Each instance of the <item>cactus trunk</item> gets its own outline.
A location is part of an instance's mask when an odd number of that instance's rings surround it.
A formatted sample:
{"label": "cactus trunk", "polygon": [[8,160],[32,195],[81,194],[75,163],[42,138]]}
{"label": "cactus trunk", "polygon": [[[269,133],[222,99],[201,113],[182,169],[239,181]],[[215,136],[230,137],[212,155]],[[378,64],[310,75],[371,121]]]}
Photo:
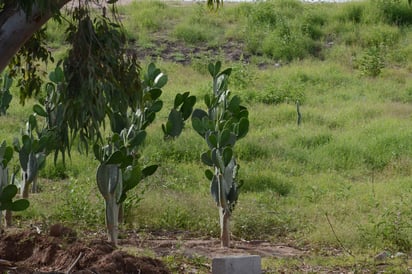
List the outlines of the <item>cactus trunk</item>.
{"label": "cactus trunk", "polygon": [[27,173],[28,172],[22,171],[22,177],[21,192],[22,198],[26,199],[29,198],[30,181],[29,183]]}
{"label": "cactus trunk", "polygon": [[12,225],[12,211],[10,210],[6,210],[5,213],[5,221],[6,227],[11,227]]}
{"label": "cactus trunk", "polygon": [[116,201],[115,199],[106,199],[106,224],[108,231],[108,240],[114,244],[117,245],[118,232],[118,227],[119,205]]}
{"label": "cactus trunk", "polygon": [[225,208],[219,207],[220,222],[221,234],[221,247],[224,248],[229,248],[230,246],[230,214],[229,210],[225,210]]}
{"label": "cactus trunk", "polygon": [[97,182],[99,189],[105,200],[106,212],[106,224],[108,232],[108,237],[109,241],[117,245],[118,228],[119,208],[119,201],[122,190],[122,174],[119,166],[112,164],[101,164],[98,168],[96,176]]}

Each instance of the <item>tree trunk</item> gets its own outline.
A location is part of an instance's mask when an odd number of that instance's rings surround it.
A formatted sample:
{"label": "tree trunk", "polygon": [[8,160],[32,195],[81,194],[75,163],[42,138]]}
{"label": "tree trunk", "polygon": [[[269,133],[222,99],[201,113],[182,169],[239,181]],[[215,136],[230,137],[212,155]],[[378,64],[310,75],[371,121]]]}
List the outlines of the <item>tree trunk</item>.
{"label": "tree trunk", "polygon": [[57,10],[61,9],[64,5],[71,0],[58,0],[56,1],[49,1],[49,7],[40,9],[37,5],[33,4],[30,14],[28,14],[21,9],[16,8],[17,6],[15,3],[10,5],[6,3],[0,15],[0,73],[4,70],[12,58],[30,37],[37,31],[54,15]]}
{"label": "tree trunk", "polygon": [[230,246],[230,214],[229,210],[225,210],[225,208],[219,207],[220,222],[221,232],[221,247],[224,248],[229,248]]}

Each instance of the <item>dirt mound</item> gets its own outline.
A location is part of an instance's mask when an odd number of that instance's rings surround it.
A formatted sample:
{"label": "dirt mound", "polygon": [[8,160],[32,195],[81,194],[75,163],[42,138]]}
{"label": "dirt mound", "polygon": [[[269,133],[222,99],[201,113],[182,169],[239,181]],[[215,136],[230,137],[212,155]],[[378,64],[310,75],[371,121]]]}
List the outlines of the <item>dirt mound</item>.
{"label": "dirt mound", "polygon": [[75,234],[70,228],[64,227],[55,227],[49,231],[51,235],[46,235],[33,230],[7,234],[0,237],[0,272],[9,271],[8,273],[119,273],[171,273],[161,261],[148,257],[136,257],[117,249],[110,243],[104,240],[94,240],[87,243],[76,238]]}

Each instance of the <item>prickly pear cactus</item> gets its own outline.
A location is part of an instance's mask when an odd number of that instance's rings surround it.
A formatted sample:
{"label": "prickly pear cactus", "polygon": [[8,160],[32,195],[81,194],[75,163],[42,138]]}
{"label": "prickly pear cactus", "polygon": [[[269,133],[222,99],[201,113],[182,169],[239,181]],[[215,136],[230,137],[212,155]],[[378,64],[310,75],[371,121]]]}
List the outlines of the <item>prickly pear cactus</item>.
{"label": "prickly pear cactus", "polygon": [[[17,138],[14,139],[14,150],[18,152],[20,164],[22,171],[22,181],[21,190],[23,198],[28,198],[30,185],[35,183],[39,170],[45,166],[46,157],[50,146],[52,146],[53,135],[46,130],[38,131],[36,116],[34,115],[30,115],[26,126],[26,130],[22,132],[21,141],[21,145]],[[37,138],[35,135],[36,132]]]}
{"label": "prickly pear cactus", "polygon": [[201,155],[201,161],[212,169],[206,169],[205,174],[210,183],[210,190],[212,196],[219,208],[221,220],[221,238],[222,246],[229,247],[229,218],[238,199],[240,183],[237,178],[237,174],[239,166],[236,162],[233,149],[237,141],[246,136],[249,128],[248,109],[240,104],[240,99],[238,96],[230,97],[230,92],[228,88],[228,79],[231,72],[230,68],[221,71],[221,63],[209,64],[209,71],[213,79],[213,91],[212,95],[206,95],[204,100],[208,110],[195,109],[192,115],[192,125],[195,130],[201,137],[205,139],[209,149]]}

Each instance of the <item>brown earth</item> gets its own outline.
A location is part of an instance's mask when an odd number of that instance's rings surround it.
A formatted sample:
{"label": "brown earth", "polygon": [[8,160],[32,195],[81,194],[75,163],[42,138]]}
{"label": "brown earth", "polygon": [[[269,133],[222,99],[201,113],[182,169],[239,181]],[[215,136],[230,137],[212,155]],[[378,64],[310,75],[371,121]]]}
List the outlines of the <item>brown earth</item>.
{"label": "brown earth", "polygon": [[[85,240],[78,239],[75,232],[69,228],[58,224],[50,227],[48,233],[38,231],[35,229],[3,233],[0,239],[0,273],[6,272],[11,274],[42,273],[100,273],[137,273],[146,274],[155,273],[171,273],[162,261],[146,256],[134,256],[130,254],[144,254],[149,250],[154,253],[156,257],[164,257],[170,255],[181,255],[189,259],[201,256],[209,259],[221,256],[250,254],[279,257],[299,256],[304,253],[288,246],[276,245],[263,241],[233,241],[231,249],[221,249],[219,239],[195,239],[186,237],[185,233],[169,233],[159,234],[145,233],[141,235],[134,232],[125,233],[119,243],[118,248],[105,240],[102,235],[86,236]],[[187,273],[184,268],[180,273]],[[205,267],[210,269],[209,263]]]}

